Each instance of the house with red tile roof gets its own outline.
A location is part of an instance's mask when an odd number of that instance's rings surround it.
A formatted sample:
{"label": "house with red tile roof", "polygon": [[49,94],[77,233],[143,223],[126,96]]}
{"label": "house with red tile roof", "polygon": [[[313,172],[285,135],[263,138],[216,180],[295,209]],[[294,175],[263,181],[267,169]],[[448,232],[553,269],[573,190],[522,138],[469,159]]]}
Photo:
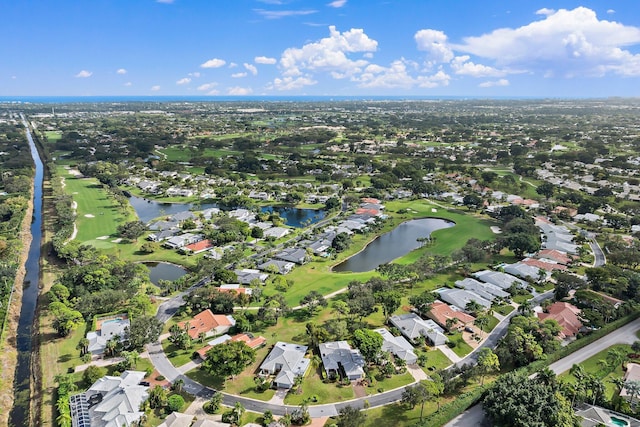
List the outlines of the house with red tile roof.
{"label": "house with red tile roof", "polygon": [[457,310],[445,303],[440,301],[435,301],[431,306],[427,316],[432,319],[441,326],[446,329],[448,329],[447,320],[451,319],[456,322],[451,329],[456,330],[462,329],[466,326],[472,324],[476,318],[462,311]]}
{"label": "house with red tile roof", "polygon": [[569,265],[574,261],[574,257],[569,255],[565,252],[555,249],[544,249],[539,251],[536,255],[537,258],[549,259],[558,263],[565,265]]}
{"label": "house with red tile roof", "polygon": [[224,335],[209,342],[208,345],[200,349],[195,352],[202,360],[206,360],[206,352],[214,346],[229,341],[241,341],[251,348],[256,349],[262,346],[266,343],[266,338],[262,336],[255,337],[251,334],[245,333],[235,335],[232,337],[228,335]]}
{"label": "house with red tile roof", "polygon": [[222,284],[218,289],[219,292],[226,293],[230,293],[235,292],[236,295],[243,294],[252,295],[253,290],[250,288],[242,287],[238,284]]}
{"label": "house with red tile roof", "polygon": [[201,332],[204,333],[206,337],[225,333],[233,326],[235,325],[235,319],[230,315],[213,314],[211,310],[207,309],[193,317],[191,320],[180,322],[177,325],[183,330],[187,327],[187,332],[192,339],[198,339]]}
{"label": "house with red tile roof", "polygon": [[567,266],[545,258],[538,259],[534,258],[526,258],[521,261],[521,263],[544,270],[550,272],[557,270],[563,271],[567,270]]}
{"label": "house with red tile roof", "polygon": [[547,312],[537,313],[537,315],[540,320],[553,319],[557,321],[562,328],[559,337],[562,339],[575,336],[583,326],[581,321],[578,316],[580,312],[578,308],[569,303],[563,302],[557,302],[548,307]]}
{"label": "house with red tile roof", "polygon": [[184,248],[189,251],[195,254],[197,254],[205,251],[214,247],[213,243],[210,240],[206,239],[201,241],[187,245]]}

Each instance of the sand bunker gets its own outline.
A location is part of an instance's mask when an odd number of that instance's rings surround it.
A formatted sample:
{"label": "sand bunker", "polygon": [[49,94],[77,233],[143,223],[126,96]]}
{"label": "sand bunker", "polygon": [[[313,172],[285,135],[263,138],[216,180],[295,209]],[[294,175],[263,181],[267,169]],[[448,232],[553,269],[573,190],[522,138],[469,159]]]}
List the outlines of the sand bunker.
{"label": "sand bunker", "polygon": [[85,214],[84,217],[89,218],[93,218],[96,216],[92,214]]}
{"label": "sand bunker", "polygon": [[110,237],[108,236],[109,235],[105,236],[96,237],[97,240],[106,240]]}
{"label": "sand bunker", "polygon": [[493,233],[496,234],[501,234],[502,232],[500,228],[501,227],[494,226],[492,226],[490,227]]}
{"label": "sand bunker", "polygon": [[122,240],[122,238],[117,238],[111,241],[113,243],[120,243]]}

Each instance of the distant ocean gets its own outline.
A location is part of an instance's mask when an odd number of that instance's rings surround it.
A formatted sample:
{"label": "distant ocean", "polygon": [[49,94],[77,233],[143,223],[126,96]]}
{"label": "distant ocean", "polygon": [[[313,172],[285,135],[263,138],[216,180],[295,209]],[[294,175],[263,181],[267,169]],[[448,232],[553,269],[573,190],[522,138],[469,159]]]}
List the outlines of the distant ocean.
{"label": "distant ocean", "polygon": [[351,101],[427,101],[450,100],[527,100],[537,99],[534,97],[496,97],[452,96],[434,96],[430,97],[422,96],[234,96],[116,96],[0,96],[0,103],[120,103],[139,102],[152,103],[181,102],[328,102]]}

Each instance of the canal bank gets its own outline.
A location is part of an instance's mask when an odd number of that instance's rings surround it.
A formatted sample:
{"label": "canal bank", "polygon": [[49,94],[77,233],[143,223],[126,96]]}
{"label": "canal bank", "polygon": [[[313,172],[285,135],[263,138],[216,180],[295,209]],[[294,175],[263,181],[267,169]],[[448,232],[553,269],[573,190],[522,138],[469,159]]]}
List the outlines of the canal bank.
{"label": "canal bank", "polygon": [[[31,425],[30,413],[32,380],[34,372],[31,364],[37,360],[33,353],[34,346],[33,333],[34,321],[39,293],[40,275],[40,262],[42,235],[42,220],[44,165],[34,142],[26,119],[21,115],[35,168],[32,195],[29,212],[26,216],[30,224],[28,233],[30,237],[30,244],[26,244],[28,237],[22,238],[25,245],[24,249],[28,248],[28,254],[21,270],[25,273],[21,282],[17,280],[14,289],[14,301],[20,301],[17,320],[15,314],[18,310],[12,308],[11,331],[16,334],[8,338],[6,343],[15,343],[15,372],[11,389],[13,393],[13,406],[9,415],[7,426],[26,426]],[[21,289],[22,295],[18,299],[18,294]],[[24,235],[27,230],[22,229]],[[3,384],[5,388],[9,384]]]}

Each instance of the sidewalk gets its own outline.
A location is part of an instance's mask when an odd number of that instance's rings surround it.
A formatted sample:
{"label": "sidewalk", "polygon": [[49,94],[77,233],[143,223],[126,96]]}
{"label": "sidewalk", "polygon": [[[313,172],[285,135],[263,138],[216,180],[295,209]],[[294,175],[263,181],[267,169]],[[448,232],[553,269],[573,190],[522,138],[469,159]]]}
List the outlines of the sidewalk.
{"label": "sidewalk", "polygon": [[440,350],[443,354],[444,353],[447,358],[454,364],[460,362],[462,359],[445,344],[446,345],[440,345],[435,347],[435,348]]}

